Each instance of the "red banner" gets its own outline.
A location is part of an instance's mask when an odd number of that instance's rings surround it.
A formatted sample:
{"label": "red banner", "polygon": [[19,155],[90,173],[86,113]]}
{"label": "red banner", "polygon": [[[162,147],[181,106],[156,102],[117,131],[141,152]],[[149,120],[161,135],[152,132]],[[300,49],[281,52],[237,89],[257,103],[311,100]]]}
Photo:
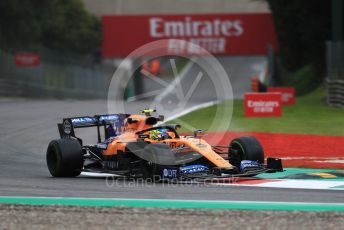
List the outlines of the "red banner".
{"label": "red banner", "polygon": [[291,87],[268,87],[267,91],[270,92],[278,92],[282,94],[282,101],[283,105],[291,105],[295,104],[295,88]]}
{"label": "red banner", "polygon": [[200,52],[196,47],[182,41],[179,39],[198,45],[214,55],[249,55],[266,54],[268,44],[272,45],[276,52],[278,48],[276,35],[271,14],[267,13],[255,14],[198,14],[176,15],[138,15],[116,16],[103,16],[102,20],[103,28],[103,36],[102,53],[103,57],[122,57],[127,55],[134,50],[139,47],[150,42],[162,39],[170,39],[167,43],[163,54],[179,55],[194,55]]}
{"label": "red banner", "polygon": [[16,53],[15,56],[15,62],[16,66],[21,67],[34,67],[40,65],[40,55],[36,53]]}
{"label": "red banner", "polygon": [[281,116],[282,112],[282,98],[281,93],[247,93],[244,95],[245,115],[247,117],[260,117],[277,116]]}

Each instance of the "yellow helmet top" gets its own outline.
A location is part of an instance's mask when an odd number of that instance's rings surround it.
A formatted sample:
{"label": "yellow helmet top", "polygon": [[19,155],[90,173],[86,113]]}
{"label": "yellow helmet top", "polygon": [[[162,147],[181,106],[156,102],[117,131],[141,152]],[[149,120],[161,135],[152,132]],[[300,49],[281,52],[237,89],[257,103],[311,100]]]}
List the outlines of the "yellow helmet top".
{"label": "yellow helmet top", "polygon": [[145,114],[147,116],[151,116],[150,113],[155,112],[156,112],[156,109],[145,109],[141,110],[141,113]]}

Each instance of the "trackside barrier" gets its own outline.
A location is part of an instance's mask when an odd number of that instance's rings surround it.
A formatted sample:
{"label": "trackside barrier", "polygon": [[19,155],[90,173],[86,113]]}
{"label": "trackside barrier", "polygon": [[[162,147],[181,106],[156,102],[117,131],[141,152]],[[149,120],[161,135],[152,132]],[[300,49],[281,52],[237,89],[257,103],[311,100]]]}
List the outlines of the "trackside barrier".
{"label": "trackside barrier", "polygon": [[245,93],[244,97],[245,117],[274,117],[274,116],[278,117],[282,115],[282,94],[280,93]]}
{"label": "trackside barrier", "polygon": [[344,80],[336,80],[326,79],[327,87],[327,104],[333,106],[340,107],[344,108]]}
{"label": "trackside barrier", "polygon": [[338,41],[334,42],[329,40],[326,44],[326,48],[327,74],[326,72],[327,77],[326,81],[327,87],[327,104],[333,106],[340,107],[344,108],[344,64],[343,66],[344,60],[344,41]]}
{"label": "trackside barrier", "polygon": [[5,79],[0,79],[0,96],[17,97],[35,97],[54,98],[65,99],[63,98],[84,99],[90,99],[100,98],[98,99],[106,98],[106,90],[93,91],[78,89],[71,89],[63,88],[49,87],[44,85],[32,83],[25,81],[17,81]]}
{"label": "trackside barrier", "polygon": [[64,98],[87,99],[106,98],[107,94],[107,88],[109,80],[100,66],[82,64],[82,62],[78,63],[74,63],[72,59],[50,60],[50,56],[45,58],[39,53],[27,53],[23,52],[11,53],[0,50],[0,96],[30,97],[49,98]]}

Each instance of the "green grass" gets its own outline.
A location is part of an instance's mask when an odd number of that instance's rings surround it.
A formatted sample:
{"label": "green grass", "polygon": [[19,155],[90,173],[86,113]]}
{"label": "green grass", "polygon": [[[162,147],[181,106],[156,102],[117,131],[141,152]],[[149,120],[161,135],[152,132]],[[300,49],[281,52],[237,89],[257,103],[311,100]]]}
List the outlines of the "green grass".
{"label": "green grass", "polygon": [[[295,106],[282,106],[283,113],[281,117],[249,118],[244,117],[244,108],[242,100],[234,100],[232,121],[229,130],[234,131],[252,131],[263,132],[286,133],[311,134],[330,135],[344,135],[344,110],[327,106],[325,102],[325,93],[322,87],[305,96],[298,97]],[[227,128],[219,127],[215,130],[209,129],[209,125],[212,121],[211,119],[215,114],[217,109],[227,105],[228,104],[224,103],[219,105],[196,111],[179,118],[183,122],[188,124],[194,127],[202,129],[206,131],[223,131]],[[174,122],[178,123],[178,119]],[[183,131],[188,131],[184,129]]]}
{"label": "green grass", "polygon": [[282,78],[283,80],[282,85],[294,87],[298,95],[304,95],[316,89],[320,85],[322,80],[321,79],[318,72],[314,66],[310,64],[309,64],[292,73],[289,73],[286,77]]}

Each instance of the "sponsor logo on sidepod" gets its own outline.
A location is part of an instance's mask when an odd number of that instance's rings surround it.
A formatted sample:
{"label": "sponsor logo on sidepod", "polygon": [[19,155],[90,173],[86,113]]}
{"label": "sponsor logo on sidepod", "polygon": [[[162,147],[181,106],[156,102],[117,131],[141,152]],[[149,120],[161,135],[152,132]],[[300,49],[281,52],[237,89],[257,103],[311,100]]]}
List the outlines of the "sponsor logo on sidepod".
{"label": "sponsor logo on sidepod", "polygon": [[203,165],[188,165],[190,166],[185,166],[180,168],[181,173],[186,174],[201,172],[204,172],[209,171],[209,168]]}
{"label": "sponsor logo on sidepod", "polygon": [[163,178],[177,178],[178,176],[178,170],[175,168],[164,168],[162,172]]}

